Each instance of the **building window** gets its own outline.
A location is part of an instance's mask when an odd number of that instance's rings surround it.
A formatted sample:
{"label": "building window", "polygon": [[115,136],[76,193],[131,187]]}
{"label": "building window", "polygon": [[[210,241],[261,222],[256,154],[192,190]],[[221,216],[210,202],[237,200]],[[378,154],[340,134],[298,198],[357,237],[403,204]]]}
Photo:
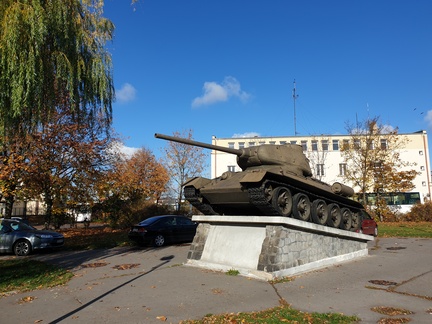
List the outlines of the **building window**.
{"label": "building window", "polygon": [[381,150],[386,150],[387,148],[387,140],[385,139],[381,139],[380,142]]}
{"label": "building window", "polygon": [[317,176],[324,176],[324,164],[318,164],[316,165],[317,169]]}
{"label": "building window", "polygon": [[232,149],[234,148],[234,144],[236,143],[233,142],[229,142],[228,144],[229,148],[233,148]]}
{"label": "building window", "polygon": [[361,145],[360,143],[360,139],[355,139],[354,142],[354,148],[356,149],[360,149]]}
{"label": "building window", "polygon": [[277,143],[274,141],[270,141],[269,144],[274,145]]}
{"label": "building window", "polygon": [[287,141],[280,141],[280,144],[283,145],[287,144]]}
{"label": "building window", "polygon": [[237,166],[233,165],[229,165],[228,167],[228,171],[233,172],[235,172],[235,167]]}
{"label": "building window", "polygon": [[322,150],[324,151],[328,151],[329,147],[329,145],[328,140],[322,140]]}
{"label": "building window", "polygon": [[292,140],[291,139],[290,144],[297,144],[297,141],[296,140]]}
{"label": "building window", "polygon": [[341,176],[345,176],[346,174],[347,165],[346,163],[343,163],[339,164],[339,175]]}
{"label": "building window", "polygon": [[338,151],[339,149],[339,140],[334,140],[332,141],[333,147],[333,151]]}
{"label": "building window", "polygon": [[239,142],[239,148],[242,149],[245,147],[245,143],[243,142]]}
{"label": "building window", "polygon": [[318,149],[318,141],[316,140],[312,140],[312,151],[317,151]]}
{"label": "building window", "polygon": [[343,148],[345,149],[349,149],[349,140],[345,139],[343,141]]}
{"label": "building window", "polygon": [[264,145],[265,143],[265,141],[260,141],[259,143],[260,145]]}
{"label": "building window", "polygon": [[423,151],[421,149],[419,152],[419,155],[423,155]]}
{"label": "building window", "polygon": [[421,171],[425,171],[425,167],[423,166],[421,166],[420,169]]}
{"label": "building window", "polygon": [[303,151],[307,151],[307,141],[306,140],[302,140],[301,143],[301,144]]}
{"label": "building window", "polygon": [[251,147],[255,146],[255,142],[249,142],[249,147]]}

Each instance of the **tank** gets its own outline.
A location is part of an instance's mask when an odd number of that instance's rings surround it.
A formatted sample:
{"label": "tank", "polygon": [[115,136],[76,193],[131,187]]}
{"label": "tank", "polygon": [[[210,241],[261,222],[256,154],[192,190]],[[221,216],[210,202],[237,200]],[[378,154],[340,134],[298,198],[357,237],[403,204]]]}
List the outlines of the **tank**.
{"label": "tank", "polygon": [[200,177],[189,178],[183,185],[185,199],[205,215],[241,215],[293,217],[297,219],[322,225],[351,231],[359,229],[360,225],[362,205],[350,198],[354,193],[353,188],[338,182],[330,185],[312,177],[312,173],[309,162],[300,145],[292,144],[277,145],[267,144],[241,149],[234,149],[156,133],[154,137],[162,139],[237,155],[237,163],[242,171],[235,172],[227,171],[217,178],[211,179]]}

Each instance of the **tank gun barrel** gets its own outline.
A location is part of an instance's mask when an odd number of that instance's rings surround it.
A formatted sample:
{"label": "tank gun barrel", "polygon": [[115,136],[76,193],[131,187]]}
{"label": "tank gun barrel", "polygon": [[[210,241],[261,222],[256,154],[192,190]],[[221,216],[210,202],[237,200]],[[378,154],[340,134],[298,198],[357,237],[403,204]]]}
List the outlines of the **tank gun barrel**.
{"label": "tank gun barrel", "polygon": [[196,146],[213,150],[220,151],[233,154],[240,156],[244,153],[243,150],[239,150],[231,148],[209,144],[188,139],[172,136],[165,135],[163,134],[155,133],[155,138],[163,139],[166,140],[185,144],[193,146]]}

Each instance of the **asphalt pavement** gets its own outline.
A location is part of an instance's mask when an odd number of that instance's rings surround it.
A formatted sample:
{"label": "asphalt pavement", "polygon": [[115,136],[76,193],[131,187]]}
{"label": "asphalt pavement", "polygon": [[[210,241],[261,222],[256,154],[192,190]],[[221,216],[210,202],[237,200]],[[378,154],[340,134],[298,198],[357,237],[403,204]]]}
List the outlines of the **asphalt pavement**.
{"label": "asphalt pavement", "polygon": [[[201,318],[208,314],[232,313],[258,311],[277,306],[282,299],[296,309],[309,312],[337,312],[360,317],[363,323],[376,323],[382,319],[408,318],[413,323],[432,323],[432,239],[412,239],[380,238],[369,244],[369,255],[353,261],[296,276],[285,282],[273,283],[193,267],[185,265],[189,244],[154,248],[127,247],[88,251],[63,251],[35,254],[27,258],[44,261],[59,265],[73,272],[75,276],[67,285],[53,288],[21,293],[12,292],[0,298],[1,323],[178,323],[183,320]],[[413,313],[405,315],[385,315],[375,311],[375,306],[385,310],[403,309]],[[13,255],[2,255],[0,259],[13,258]]]}

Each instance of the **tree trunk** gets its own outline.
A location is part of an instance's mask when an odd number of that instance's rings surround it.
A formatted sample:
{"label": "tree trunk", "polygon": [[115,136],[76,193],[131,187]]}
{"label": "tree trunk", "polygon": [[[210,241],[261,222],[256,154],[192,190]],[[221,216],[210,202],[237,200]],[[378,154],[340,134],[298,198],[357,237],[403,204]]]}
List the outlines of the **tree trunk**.
{"label": "tree trunk", "polygon": [[182,197],[183,192],[183,188],[180,188],[178,197],[177,198],[177,214],[181,213],[180,212]]}
{"label": "tree trunk", "polygon": [[12,195],[4,198],[5,202],[5,216],[3,217],[10,219],[12,216],[13,207],[15,199],[16,198]]}

